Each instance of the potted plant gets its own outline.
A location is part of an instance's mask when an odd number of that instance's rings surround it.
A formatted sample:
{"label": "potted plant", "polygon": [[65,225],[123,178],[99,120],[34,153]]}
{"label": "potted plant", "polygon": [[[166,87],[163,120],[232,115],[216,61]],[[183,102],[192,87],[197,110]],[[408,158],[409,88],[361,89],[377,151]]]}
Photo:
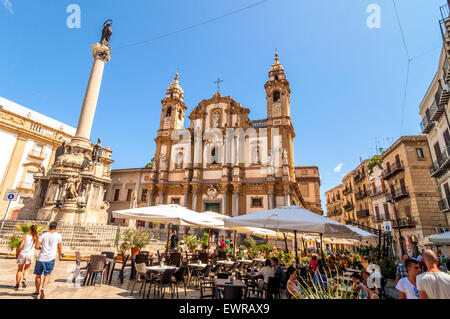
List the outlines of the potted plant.
{"label": "potted plant", "polygon": [[201,243],[197,238],[195,235],[185,235],[183,239],[185,243],[191,253],[194,253],[196,249],[200,244]]}
{"label": "potted plant", "polygon": [[15,254],[17,258],[18,250],[19,248],[21,243],[21,239],[20,237],[16,235],[12,235],[9,239],[8,246],[11,251],[14,251],[15,249]]}
{"label": "potted plant", "polygon": [[134,230],[136,231],[132,232],[131,239],[131,254],[132,256],[136,256],[140,251],[143,248],[149,244],[152,238],[152,234],[144,230]]}

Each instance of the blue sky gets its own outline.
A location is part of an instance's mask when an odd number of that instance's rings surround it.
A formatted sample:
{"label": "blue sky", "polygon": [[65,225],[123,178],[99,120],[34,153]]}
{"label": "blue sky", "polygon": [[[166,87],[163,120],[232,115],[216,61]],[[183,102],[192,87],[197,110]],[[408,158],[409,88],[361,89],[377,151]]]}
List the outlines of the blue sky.
{"label": "blue sky", "polygon": [[[360,157],[365,158],[375,153],[375,137],[384,147],[402,135],[419,134],[418,107],[436,71],[442,41],[439,28],[440,7],[445,0],[396,0],[408,50],[412,58],[421,56],[412,61],[402,129],[401,122],[407,64],[407,60],[392,0],[270,0],[258,6],[200,27],[142,45],[120,48],[129,44],[153,38],[224,14],[255,3],[260,0],[174,0],[170,1],[66,0],[50,1],[0,0],[0,95],[72,126],[76,125],[92,62],[90,45],[99,40],[102,23],[108,18],[113,18],[112,61],[107,64],[91,139],[101,137],[104,145],[112,145],[114,168],[143,167],[153,155],[155,148],[154,140],[159,124],[161,101],[178,68],[189,112],[203,99],[210,98],[215,92],[214,80],[218,77],[223,79],[221,94],[230,95],[244,106],[251,109],[250,118],[254,120],[267,117],[264,86],[276,47],[291,86],[291,111],[295,132],[295,159],[297,165],[318,165],[322,178],[322,193],[340,183],[342,176],[358,165]],[[71,29],[66,26],[66,7],[73,3],[81,7],[81,29]],[[371,3],[381,6],[381,29],[370,29],[366,26],[367,8]]]}

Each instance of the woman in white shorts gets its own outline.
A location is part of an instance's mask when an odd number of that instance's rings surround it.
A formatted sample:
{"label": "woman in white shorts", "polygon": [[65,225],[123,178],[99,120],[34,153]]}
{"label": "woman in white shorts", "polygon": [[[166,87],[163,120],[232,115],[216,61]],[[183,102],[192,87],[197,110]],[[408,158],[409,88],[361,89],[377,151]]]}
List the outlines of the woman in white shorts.
{"label": "woman in white shorts", "polygon": [[18,267],[16,275],[16,282],[15,289],[17,290],[19,289],[19,285],[22,279],[22,287],[26,288],[27,284],[26,283],[26,277],[29,270],[34,259],[35,251],[35,245],[38,240],[38,234],[36,225],[32,225],[30,228],[30,232],[23,237],[19,249],[19,253],[17,257],[17,261]]}

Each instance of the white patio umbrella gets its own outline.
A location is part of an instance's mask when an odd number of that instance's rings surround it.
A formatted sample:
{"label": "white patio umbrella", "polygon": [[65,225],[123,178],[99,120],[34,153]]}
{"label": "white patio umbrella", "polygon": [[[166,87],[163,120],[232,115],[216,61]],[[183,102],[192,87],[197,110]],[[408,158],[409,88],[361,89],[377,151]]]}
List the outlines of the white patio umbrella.
{"label": "white patio umbrella", "polygon": [[[258,227],[265,228],[281,232],[290,232],[294,231],[295,238],[298,232],[305,233],[312,233],[319,234],[322,240],[322,236],[331,237],[335,237],[353,239],[362,239],[360,235],[345,225],[314,213],[304,208],[294,206],[286,206],[269,210],[254,213],[231,218],[224,220],[225,227]],[[296,249],[295,247],[297,257],[297,246]],[[295,239],[295,246],[297,242]]]}
{"label": "white patio umbrella", "polygon": [[208,228],[223,227],[223,221],[221,221],[205,214],[198,213],[176,204],[172,204],[170,205],[162,205],[130,209],[125,210],[113,211],[112,214],[114,218],[120,218],[133,219],[152,222],[163,223],[192,227]]}
{"label": "white patio umbrella", "polygon": [[450,232],[446,232],[444,233],[427,236],[424,240],[425,245],[429,243],[440,246],[444,246],[445,253],[447,257],[449,256],[448,249],[447,245],[448,247],[450,244]]}
{"label": "white patio umbrella", "polygon": [[[202,228],[223,228],[223,221],[216,219],[204,214],[198,213],[176,204],[169,205],[162,205],[130,209],[125,210],[113,211],[112,214],[114,218],[122,218],[161,223],[165,223],[169,224],[168,229],[170,229],[170,225],[175,225]],[[170,232],[168,231],[167,244],[169,241]],[[168,249],[166,244],[166,255]]]}
{"label": "white patio umbrella", "polygon": [[446,232],[444,233],[427,236],[426,239],[428,239],[428,241],[435,245],[450,245],[450,232]]}

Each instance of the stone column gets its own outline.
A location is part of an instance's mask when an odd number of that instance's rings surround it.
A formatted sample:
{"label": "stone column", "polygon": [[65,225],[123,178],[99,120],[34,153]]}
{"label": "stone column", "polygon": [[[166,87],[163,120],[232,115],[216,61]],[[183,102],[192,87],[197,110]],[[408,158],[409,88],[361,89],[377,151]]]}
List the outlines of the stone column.
{"label": "stone column", "polygon": [[227,200],[227,192],[225,189],[222,193],[222,214],[227,215],[227,204],[226,206]]}
{"label": "stone column", "polygon": [[102,80],[104,67],[105,63],[110,61],[111,49],[108,47],[99,43],[97,43],[91,46],[93,53],[94,60],[90,76],[85,95],[80,115],[75,138],[80,140],[89,141],[96,108]]}
{"label": "stone column", "polygon": [[274,209],[275,207],[275,195],[274,191],[273,186],[269,186],[268,192],[269,196],[269,209]]}
{"label": "stone column", "polygon": [[163,189],[161,189],[160,192],[159,204],[162,205],[164,204],[164,199],[165,193]]}
{"label": "stone column", "polygon": [[192,187],[193,198],[192,199],[192,209],[193,211],[197,211],[197,198],[199,190],[199,185],[197,184],[193,184]]}
{"label": "stone column", "polygon": [[188,185],[184,185],[184,207],[188,208],[188,204],[189,192],[189,185],[187,184]]}
{"label": "stone column", "polygon": [[149,189],[149,195],[148,202],[148,206],[152,206],[153,200],[153,189]]}
{"label": "stone column", "polygon": [[233,217],[239,216],[239,191],[237,190],[233,192],[233,211],[232,213]]}

